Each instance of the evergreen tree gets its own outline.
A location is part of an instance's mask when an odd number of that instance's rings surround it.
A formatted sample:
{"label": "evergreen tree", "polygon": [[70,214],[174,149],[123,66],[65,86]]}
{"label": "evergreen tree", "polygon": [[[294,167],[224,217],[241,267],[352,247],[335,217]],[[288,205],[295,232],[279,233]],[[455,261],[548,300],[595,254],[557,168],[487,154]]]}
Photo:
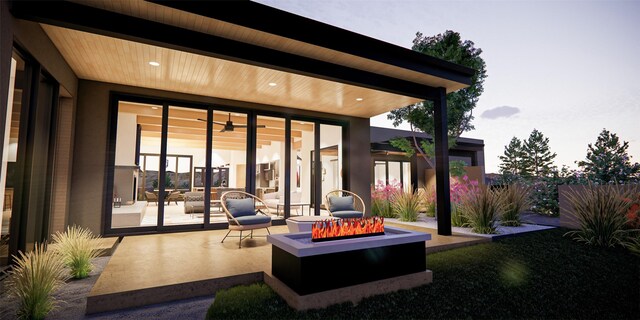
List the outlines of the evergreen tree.
{"label": "evergreen tree", "polygon": [[550,173],[553,167],[553,160],[556,156],[556,153],[551,153],[549,145],[549,139],[545,137],[541,132],[534,128],[527,141],[524,142],[523,147],[525,153],[524,162],[524,166],[527,172],[529,172],[537,177],[544,176]]}
{"label": "evergreen tree", "polygon": [[511,140],[509,144],[504,148],[504,155],[500,156],[499,157],[502,162],[500,165],[500,170],[502,174],[528,176],[524,162],[525,153],[523,148],[523,144],[521,140],[514,136]]}
{"label": "evergreen tree", "polygon": [[632,180],[637,177],[638,172],[640,172],[640,163],[631,164],[627,150],[629,146],[627,141],[621,142],[616,134],[603,129],[596,141],[595,145],[589,144],[585,161],[579,161],[578,164],[591,179],[601,183],[620,183]]}

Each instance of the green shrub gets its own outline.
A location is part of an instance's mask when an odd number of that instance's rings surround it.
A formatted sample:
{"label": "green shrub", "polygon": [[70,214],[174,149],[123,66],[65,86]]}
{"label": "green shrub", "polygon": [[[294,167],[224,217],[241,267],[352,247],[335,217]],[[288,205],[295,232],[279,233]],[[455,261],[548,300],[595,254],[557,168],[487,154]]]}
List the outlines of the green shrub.
{"label": "green shrub", "polygon": [[388,200],[384,199],[376,198],[372,198],[372,215],[377,216],[381,216],[387,218],[397,218],[397,216],[393,211],[391,205],[391,204]]}
{"label": "green shrub", "polygon": [[7,292],[10,296],[17,297],[19,301],[17,315],[19,319],[44,319],[47,314],[56,307],[57,302],[52,295],[68,278],[68,274],[61,256],[54,251],[47,251],[45,244],[36,244],[35,249],[27,253],[20,252],[18,256],[14,256],[15,261],[15,265],[9,273],[7,281]]}
{"label": "green shrub", "polygon": [[490,188],[485,186],[481,186],[465,195],[462,199],[460,206],[462,210],[462,214],[466,219],[466,226],[471,227],[474,232],[485,234],[491,234],[496,232],[495,222],[502,212],[502,204],[497,193]]}
{"label": "green shrub", "polygon": [[627,240],[622,243],[622,245],[628,249],[632,253],[640,256],[640,234],[639,234],[634,237],[635,236],[630,236]]}
{"label": "green shrub", "polygon": [[426,202],[424,206],[425,208],[425,212],[426,216],[431,217],[435,217],[436,215],[436,206],[435,202]]}
{"label": "green shrub", "polygon": [[393,194],[391,198],[391,205],[395,214],[398,214],[399,220],[412,222],[417,221],[418,216],[422,198],[421,192],[415,192],[412,190],[404,192],[398,192]]}
{"label": "green shrub", "polygon": [[462,211],[461,205],[459,205],[455,203],[451,203],[451,220],[452,226],[457,227],[462,227],[466,226],[468,221],[467,220]]}
{"label": "green shrub", "polygon": [[71,276],[76,279],[87,278],[93,267],[92,260],[98,256],[99,252],[94,246],[94,240],[100,237],[95,235],[88,229],[79,227],[74,225],[67,228],[66,232],[62,233],[58,232],[52,237],[55,244],[55,250],[61,254],[64,260],[65,265],[70,268]]}
{"label": "green shrub", "polygon": [[558,185],[563,184],[562,179],[557,177],[541,177],[532,183],[531,201],[532,203],[531,210],[537,213],[552,216],[558,216],[559,212],[559,204]]}
{"label": "green shrub", "polygon": [[422,191],[420,191],[422,195],[422,206],[425,211],[426,216],[431,217],[435,217],[436,215],[436,209],[435,188],[430,186],[425,189],[419,189]]}
{"label": "green shrub", "polygon": [[634,195],[638,193],[637,187],[624,189],[614,185],[606,185],[596,186],[591,185],[580,192],[570,190],[567,194],[567,199],[571,207],[572,212],[579,225],[579,230],[568,232],[564,234],[571,237],[575,240],[592,245],[612,247],[623,244],[634,229],[627,229],[627,224],[628,220],[626,216],[627,211],[630,205],[629,200]]}
{"label": "green shrub", "polygon": [[521,224],[520,213],[531,206],[530,195],[530,189],[526,186],[514,184],[502,189],[498,191],[498,195],[503,205],[503,210],[501,218],[501,224],[505,226],[520,226]]}

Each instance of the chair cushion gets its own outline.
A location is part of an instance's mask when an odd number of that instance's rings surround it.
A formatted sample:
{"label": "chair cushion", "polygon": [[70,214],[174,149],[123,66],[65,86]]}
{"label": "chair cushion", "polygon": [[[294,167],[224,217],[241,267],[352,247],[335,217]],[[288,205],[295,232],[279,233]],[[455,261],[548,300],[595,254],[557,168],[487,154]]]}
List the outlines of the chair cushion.
{"label": "chair cushion", "polygon": [[331,212],[334,217],[343,218],[359,218],[363,217],[363,213],[358,211],[352,210],[346,210],[342,211],[338,211],[334,212],[334,211]]}
{"label": "chair cushion", "polygon": [[204,213],[204,202],[202,201],[185,201],[184,206],[184,212],[185,214]]}
{"label": "chair cushion", "polygon": [[330,205],[329,209],[332,213],[335,211],[353,211],[355,210],[354,205],[353,196],[338,197],[339,196],[330,196],[329,199],[329,205]]}
{"label": "chair cushion", "polygon": [[188,202],[192,202],[191,201],[195,202],[204,201],[204,195],[202,194],[195,194],[197,195],[191,194],[189,195],[185,194],[184,196],[184,200]]}
{"label": "chair cushion", "polygon": [[236,217],[236,219],[240,224],[241,225],[254,225],[268,223],[271,221],[271,217],[263,215],[253,215],[251,216],[246,216]]}
{"label": "chair cushion", "polygon": [[256,215],[254,201],[252,198],[247,198],[245,199],[227,199],[225,203],[228,210],[231,215],[236,218],[246,216],[251,216]]}
{"label": "chair cushion", "polygon": [[278,199],[278,193],[274,192],[270,192],[272,193],[265,193],[262,198],[262,200],[274,199]]}

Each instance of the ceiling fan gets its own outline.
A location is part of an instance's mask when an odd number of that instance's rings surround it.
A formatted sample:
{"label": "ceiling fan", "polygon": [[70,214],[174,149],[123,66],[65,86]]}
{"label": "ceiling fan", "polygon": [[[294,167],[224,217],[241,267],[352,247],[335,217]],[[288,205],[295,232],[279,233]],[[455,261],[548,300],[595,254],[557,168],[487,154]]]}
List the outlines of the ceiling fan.
{"label": "ceiling fan", "polygon": [[[213,121],[214,124],[225,126],[223,128],[220,132],[225,132],[230,131],[228,132],[233,132],[235,128],[247,128],[247,125],[245,124],[234,125],[233,121],[231,119],[231,113],[229,113],[229,119],[225,122],[227,123]],[[267,126],[263,125],[258,125],[255,127],[260,128],[264,128]],[[207,120],[198,118],[197,120],[203,121],[206,122],[206,121]]]}

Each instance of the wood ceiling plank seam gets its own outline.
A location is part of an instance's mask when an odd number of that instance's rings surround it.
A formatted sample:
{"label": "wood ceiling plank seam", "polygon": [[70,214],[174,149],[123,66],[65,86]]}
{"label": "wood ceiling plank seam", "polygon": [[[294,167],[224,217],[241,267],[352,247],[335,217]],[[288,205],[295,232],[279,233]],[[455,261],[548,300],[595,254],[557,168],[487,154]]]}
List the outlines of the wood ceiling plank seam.
{"label": "wood ceiling plank seam", "polygon": [[141,12],[140,11],[140,7],[139,2],[133,2],[130,4],[131,8],[131,14],[134,16],[140,16]]}
{"label": "wood ceiling plank seam", "polygon": [[196,71],[196,76],[198,80],[205,88],[209,86],[210,84],[209,78],[207,76],[207,72],[205,71],[209,70],[210,66],[209,65],[209,61],[211,61],[211,59],[202,59],[202,63]]}
{"label": "wood ceiling plank seam", "polygon": [[[131,42],[126,42],[126,45],[124,47],[124,51],[127,56],[132,56],[133,58],[128,60],[127,67],[128,71],[130,72],[135,83],[141,84],[143,78],[140,71],[141,71],[140,67],[135,67],[139,64],[143,64],[145,62],[139,61],[140,57],[136,54],[136,50],[131,46]],[[146,66],[142,67],[145,68]]]}
{"label": "wood ceiling plank seam", "polygon": [[209,69],[209,59],[200,59],[200,64],[196,67],[196,71],[195,76],[198,82],[202,84],[206,88],[209,84],[209,80],[206,76],[206,72],[205,71]]}
{"label": "wood ceiling plank seam", "polygon": [[[104,60],[105,64],[97,63],[94,57],[87,57],[86,60],[79,57],[80,61],[85,62],[87,69],[87,74],[92,74],[92,78],[99,81],[104,81],[107,77],[107,71],[104,65],[113,63],[114,58],[113,54],[107,54],[112,52],[106,50],[114,50],[108,46],[108,41],[100,41],[95,43],[96,47],[100,52],[104,52],[106,56]],[[85,53],[93,44],[89,42],[89,39],[84,37],[77,38],[75,39],[79,39],[82,46],[82,49]],[[113,65],[114,68],[117,68],[117,65]],[[92,70],[96,70],[97,72],[92,72]]]}
{"label": "wood ceiling plank seam", "polygon": [[[199,58],[199,57],[195,55],[188,55],[187,58],[186,68],[186,73],[184,77],[184,82],[186,83],[191,79],[196,79],[193,77],[194,73],[195,64]],[[200,84],[196,81],[192,81],[198,84]]]}
{"label": "wood ceiling plank seam", "polygon": [[178,55],[178,59],[179,63],[176,65],[172,65],[172,69],[173,67],[175,69],[176,81],[178,81],[179,86],[181,90],[190,89],[185,86],[183,75],[184,77],[184,72],[185,60],[186,54],[183,52],[179,52]]}
{"label": "wood ceiling plank seam", "polygon": [[189,90],[185,84],[184,76],[183,72],[184,70],[182,69],[185,64],[187,54],[183,52],[179,52],[178,57],[179,63],[176,65],[171,67],[175,68],[176,74],[176,80],[178,81],[180,89],[183,90]]}

